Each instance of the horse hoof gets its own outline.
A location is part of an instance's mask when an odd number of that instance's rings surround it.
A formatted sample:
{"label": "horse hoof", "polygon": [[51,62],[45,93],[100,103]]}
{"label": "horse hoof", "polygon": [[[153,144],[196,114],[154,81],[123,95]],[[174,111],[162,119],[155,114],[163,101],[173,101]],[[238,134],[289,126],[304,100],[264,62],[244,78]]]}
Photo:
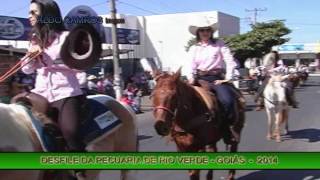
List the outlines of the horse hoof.
{"label": "horse hoof", "polygon": [[268,140],[272,140],[272,136],[271,135],[267,135],[269,136],[266,136],[267,141]]}
{"label": "horse hoof", "polygon": [[276,138],[276,142],[280,143],[281,142],[281,138]]}

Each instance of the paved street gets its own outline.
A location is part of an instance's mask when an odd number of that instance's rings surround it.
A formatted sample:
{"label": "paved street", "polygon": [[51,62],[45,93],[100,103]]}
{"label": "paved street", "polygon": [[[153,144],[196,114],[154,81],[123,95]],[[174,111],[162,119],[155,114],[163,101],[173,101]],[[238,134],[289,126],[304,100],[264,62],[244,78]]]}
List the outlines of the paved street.
{"label": "paved street", "polygon": [[[257,112],[253,111],[254,107],[252,97],[247,96],[248,104],[247,102],[248,108],[246,124],[242,134],[242,141],[240,145],[240,151],[244,151],[248,152],[253,151],[273,151],[277,152],[282,151],[319,151],[320,147],[320,113],[319,109],[320,95],[320,77],[314,76],[309,79],[305,86],[296,89],[297,98],[300,102],[300,109],[290,109],[289,124],[290,131],[289,135],[284,136],[284,141],[280,143],[277,143],[273,141],[267,141],[265,137],[266,133],[267,121],[265,111]],[[150,111],[150,107],[144,106],[146,113],[139,115],[138,120],[140,144],[140,151],[175,151],[175,145],[171,142],[168,143],[166,139],[157,135],[153,128],[153,119]],[[320,171],[275,171],[266,170],[262,171],[237,171],[237,178],[240,180],[311,180],[320,179]],[[137,180],[188,180],[187,171],[137,171]],[[227,176],[227,171],[215,171],[215,179],[223,179]],[[114,172],[104,172],[102,176],[105,179],[113,179],[116,173]],[[225,147],[221,141],[219,144],[219,151],[224,151]],[[201,173],[204,179],[205,173]]]}

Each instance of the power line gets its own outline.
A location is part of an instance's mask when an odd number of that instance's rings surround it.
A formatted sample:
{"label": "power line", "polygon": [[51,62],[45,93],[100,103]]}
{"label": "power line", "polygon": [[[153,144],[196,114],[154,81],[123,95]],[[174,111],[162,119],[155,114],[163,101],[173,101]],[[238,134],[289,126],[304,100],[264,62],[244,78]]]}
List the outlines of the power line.
{"label": "power line", "polygon": [[108,1],[105,1],[98,3],[90,5],[88,6],[93,7],[94,7],[102,5],[107,5],[105,4],[110,2],[110,0],[106,0]]}
{"label": "power line", "polygon": [[262,8],[264,9],[259,8],[255,8],[251,10],[245,9],[246,12],[253,12],[254,13],[253,16],[253,24],[256,24],[257,20],[258,12],[268,11],[267,10],[267,8]]}
{"label": "power line", "polygon": [[148,10],[137,6],[126,2],[120,1],[116,1],[118,2],[125,5],[138,9],[142,11],[150,13],[154,15],[160,15],[160,13]]}

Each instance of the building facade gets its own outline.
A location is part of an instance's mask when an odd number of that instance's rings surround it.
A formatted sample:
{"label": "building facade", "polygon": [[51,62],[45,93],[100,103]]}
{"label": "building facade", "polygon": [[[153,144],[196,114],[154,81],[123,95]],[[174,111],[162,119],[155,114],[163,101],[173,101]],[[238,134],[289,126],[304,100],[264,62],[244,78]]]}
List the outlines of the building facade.
{"label": "building facade", "polygon": [[[212,21],[212,23],[219,23],[219,30],[215,33],[215,37],[221,37],[230,35],[239,34],[240,30],[240,21],[238,17],[233,16],[217,11],[209,11],[205,12],[196,12],[171,14],[144,16],[135,16],[131,15],[117,14],[117,18],[123,18],[126,22],[123,24],[118,24],[118,27],[121,32],[118,35],[119,40],[124,42],[119,45],[119,50],[128,50],[128,53],[120,54],[120,59],[134,60],[133,59],[138,60],[142,58],[153,59],[156,65],[166,70],[173,71],[185,63],[187,57],[186,46],[188,42],[193,36],[189,33],[188,28],[191,24],[202,18],[209,17]],[[111,24],[107,24],[106,21],[102,21],[105,28],[106,38],[106,43],[103,44],[103,49],[112,49],[111,30]],[[27,48],[29,44],[27,41],[16,41],[0,40],[0,45],[11,45],[16,48]],[[99,15],[104,18],[110,18],[110,15]],[[112,57],[107,57],[103,60],[112,59]]]}

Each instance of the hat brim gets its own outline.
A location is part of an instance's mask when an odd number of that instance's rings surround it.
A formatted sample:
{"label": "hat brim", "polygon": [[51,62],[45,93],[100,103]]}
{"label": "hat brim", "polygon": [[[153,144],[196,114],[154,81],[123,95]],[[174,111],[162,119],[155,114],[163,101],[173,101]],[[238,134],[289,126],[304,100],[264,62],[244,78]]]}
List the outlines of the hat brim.
{"label": "hat brim", "polygon": [[[64,42],[60,51],[61,57],[64,63],[69,67],[75,69],[81,70],[85,70],[89,69],[98,63],[99,61],[102,50],[102,43],[100,37],[98,33],[91,24],[80,24],[71,30],[69,34],[66,38]],[[82,43],[88,41],[88,44]],[[87,40],[84,38],[87,37]]]}
{"label": "hat brim", "polygon": [[214,24],[207,26],[192,26],[194,25],[189,26],[189,32],[194,35],[196,36],[198,29],[201,28],[210,27],[212,30],[214,32],[218,30],[218,23],[214,23]]}

